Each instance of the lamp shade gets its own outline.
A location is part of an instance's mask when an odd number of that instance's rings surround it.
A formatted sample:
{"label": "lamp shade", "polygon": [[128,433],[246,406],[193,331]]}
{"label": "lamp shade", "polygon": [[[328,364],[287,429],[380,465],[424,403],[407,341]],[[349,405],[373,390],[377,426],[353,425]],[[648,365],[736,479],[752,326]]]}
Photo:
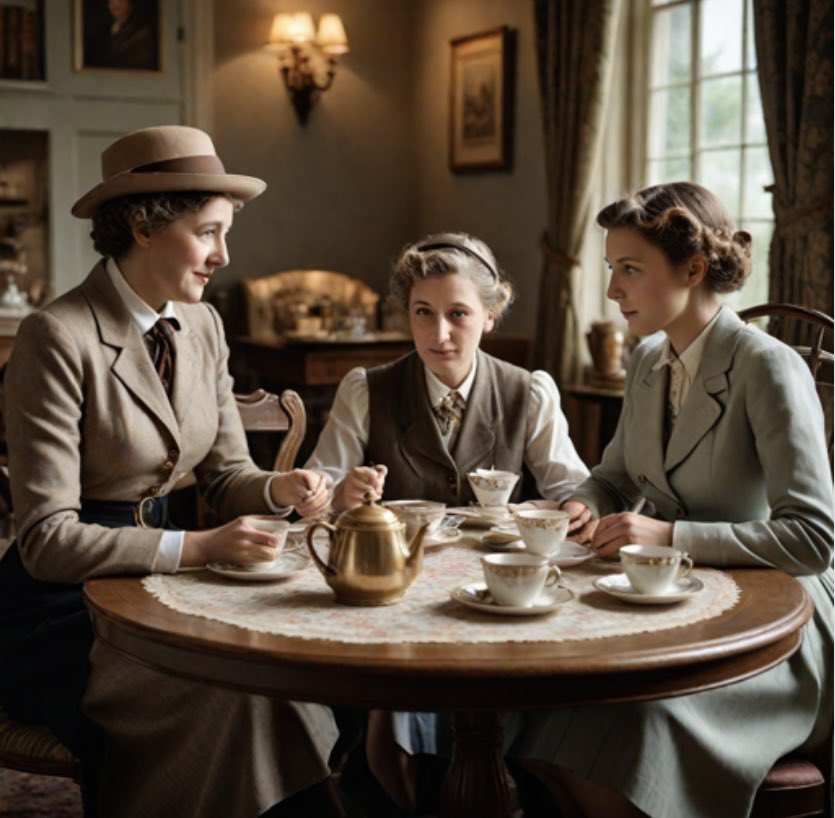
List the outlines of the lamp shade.
{"label": "lamp shade", "polygon": [[268,43],[272,45],[288,45],[292,43],[293,15],[288,13],[281,13],[274,16]]}
{"label": "lamp shade", "polygon": [[318,32],[317,43],[325,53],[334,55],[347,53],[349,50],[347,38],[344,27],[338,14],[332,13],[326,13],[320,18]]}
{"label": "lamp shade", "polygon": [[315,30],[311,14],[307,12],[296,12],[292,17],[290,36],[293,42],[298,44],[311,43],[315,41]]}

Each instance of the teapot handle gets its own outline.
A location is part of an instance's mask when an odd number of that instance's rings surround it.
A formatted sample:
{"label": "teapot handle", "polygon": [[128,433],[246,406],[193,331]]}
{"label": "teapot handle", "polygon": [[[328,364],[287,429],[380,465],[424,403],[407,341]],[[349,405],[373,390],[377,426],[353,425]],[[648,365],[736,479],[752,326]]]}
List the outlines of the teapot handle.
{"label": "teapot handle", "polygon": [[333,540],[336,530],[334,526],[326,522],[320,521],[308,527],[306,534],[306,538],[308,549],[315,565],[326,579],[336,575],[336,571],[330,564],[323,561],[317,552],[313,542],[313,536],[316,530],[320,528],[327,530],[329,541],[329,555],[333,545]]}

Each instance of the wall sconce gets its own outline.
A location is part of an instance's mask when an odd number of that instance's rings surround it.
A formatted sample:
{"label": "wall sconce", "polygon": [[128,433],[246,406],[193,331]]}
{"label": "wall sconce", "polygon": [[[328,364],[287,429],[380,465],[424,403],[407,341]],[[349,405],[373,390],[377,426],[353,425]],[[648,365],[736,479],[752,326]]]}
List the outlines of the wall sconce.
{"label": "wall sconce", "polygon": [[[337,14],[329,13],[321,15],[317,34],[315,31],[312,16],[306,12],[282,13],[275,15],[267,48],[278,52],[281,72],[300,123],[305,124],[310,111],[324,91],[332,85],[335,76],[336,64],[339,56],[349,52],[347,39],[341,19]],[[313,60],[321,61],[323,55],[327,62],[325,79],[319,79]]]}

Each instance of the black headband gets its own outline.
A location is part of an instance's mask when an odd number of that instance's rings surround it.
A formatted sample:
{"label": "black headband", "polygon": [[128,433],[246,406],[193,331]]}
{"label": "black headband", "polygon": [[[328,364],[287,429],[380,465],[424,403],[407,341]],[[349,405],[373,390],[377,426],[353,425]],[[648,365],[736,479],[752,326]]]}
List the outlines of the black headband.
{"label": "black headband", "polygon": [[425,252],[433,250],[448,249],[458,250],[467,254],[482,264],[498,282],[499,278],[497,271],[481,255],[465,245],[446,241],[438,241],[419,245],[415,249],[419,252]]}

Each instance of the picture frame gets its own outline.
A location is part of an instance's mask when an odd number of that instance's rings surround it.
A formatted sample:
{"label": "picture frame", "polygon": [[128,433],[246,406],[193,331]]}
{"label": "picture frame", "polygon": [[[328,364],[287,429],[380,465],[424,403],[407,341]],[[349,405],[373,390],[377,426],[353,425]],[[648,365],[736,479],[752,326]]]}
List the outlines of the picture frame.
{"label": "picture frame", "polygon": [[491,30],[451,39],[449,135],[449,165],[452,172],[510,169],[512,160],[514,52],[514,32],[505,25]]}
{"label": "picture frame", "polygon": [[157,74],[162,72],[161,0],[120,0],[114,3],[103,0],[74,0],[74,66],[76,71],[100,71]]}

